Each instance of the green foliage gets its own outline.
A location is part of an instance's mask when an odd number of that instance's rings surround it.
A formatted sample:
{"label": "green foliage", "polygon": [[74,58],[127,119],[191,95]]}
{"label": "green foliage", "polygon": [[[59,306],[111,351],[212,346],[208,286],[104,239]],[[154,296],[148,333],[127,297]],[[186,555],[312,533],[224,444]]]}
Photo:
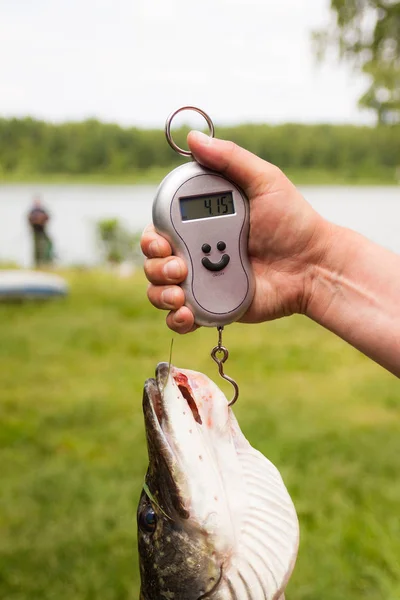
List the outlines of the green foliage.
{"label": "green foliage", "polygon": [[124,227],[120,223],[117,219],[106,219],[97,222],[97,232],[102,250],[103,259],[108,262],[114,264],[118,264],[124,261],[129,261],[133,263],[138,262],[142,255],[139,245],[140,237],[138,233],[132,234]]}
{"label": "green foliage", "polygon": [[389,0],[331,0],[331,9],[333,16],[333,22],[331,27],[324,31],[315,32],[314,37],[320,58],[329,46],[337,48],[342,59],[352,62],[355,66],[370,77],[370,87],[360,99],[360,105],[375,111],[380,124],[400,122],[400,2]]}
{"label": "green foliage", "polygon": [[[146,297],[147,282],[140,271],[134,278],[121,280],[112,274],[67,272],[71,288],[70,298],[43,304],[0,305],[0,387],[1,393],[0,414],[0,599],[5,600],[137,600],[139,593],[135,515],[147,462],[141,402],[144,379],[154,376],[156,362],[168,360],[172,333],[164,325],[165,314],[152,308]],[[277,465],[294,500],[300,520],[301,536],[299,558],[286,595],[292,600],[397,600],[400,596],[400,529],[399,508],[400,486],[400,408],[398,380],[321,327],[299,316],[259,325],[230,325],[223,338],[230,351],[228,374],[239,380],[241,395],[234,411],[248,440]],[[216,342],[215,330],[202,329],[188,336],[175,336],[172,361],[178,366],[204,371],[230,394],[231,387],[220,380],[209,352]]]}
{"label": "green foliage", "polygon": [[[87,175],[94,178],[133,179],[143,172],[154,173],[166,172],[181,163],[181,158],[167,145],[163,131],[142,130],[101,123],[93,120],[79,123],[68,123],[57,125],[29,119],[0,119],[0,176],[13,180],[33,178],[52,178],[62,174],[65,179]],[[400,124],[389,127],[371,127],[287,124],[275,126],[263,124],[246,124],[233,127],[217,127],[218,137],[233,140],[251,151],[283,168],[287,172],[312,170],[331,173],[333,182],[337,179],[357,180],[362,178],[396,182],[395,170],[400,164]],[[185,147],[187,130],[183,128],[174,133],[177,143]]]}

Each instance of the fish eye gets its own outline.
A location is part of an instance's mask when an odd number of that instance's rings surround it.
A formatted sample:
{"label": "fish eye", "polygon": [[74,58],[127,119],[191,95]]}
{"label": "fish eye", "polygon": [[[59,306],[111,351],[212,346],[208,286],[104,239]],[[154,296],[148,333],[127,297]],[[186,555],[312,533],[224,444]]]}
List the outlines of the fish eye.
{"label": "fish eye", "polygon": [[141,530],[150,533],[154,532],[157,522],[157,517],[155,512],[151,506],[145,509],[140,515],[139,520],[139,526]]}

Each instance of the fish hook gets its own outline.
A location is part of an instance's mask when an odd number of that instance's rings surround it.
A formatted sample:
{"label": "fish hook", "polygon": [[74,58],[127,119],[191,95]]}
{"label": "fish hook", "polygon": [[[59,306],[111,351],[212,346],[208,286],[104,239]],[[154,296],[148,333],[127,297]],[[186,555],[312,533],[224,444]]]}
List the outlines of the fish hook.
{"label": "fish hook", "polygon": [[[237,400],[239,396],[239,389],[238,385],[232,378],[225,374],[223,370],[223,366],[225,362],[229,356],[229,353],[226,347],[222,346],[222,333],[223,327],[219,325],[218,329],[219,335],[218,341],[218,345],[214,347],[211,352],[211,356],[213,360],[217,363],[219,371],[220,376],[230,383],[234,388],[234,395],[232,399],[228,404],[228,406],[232,406]],[[217,355],[218,353],[222,353],[222,357],[220,359]]]}

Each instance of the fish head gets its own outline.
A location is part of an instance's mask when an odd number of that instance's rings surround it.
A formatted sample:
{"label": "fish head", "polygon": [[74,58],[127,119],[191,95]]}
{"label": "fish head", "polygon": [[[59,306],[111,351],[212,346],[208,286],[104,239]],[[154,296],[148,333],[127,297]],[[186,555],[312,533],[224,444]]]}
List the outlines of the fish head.
{"label": "fish head", "polygon": [[138,542],[140,561],[141,589],[141,600],[169,599],[174,600],[196,600],[207,597],[209,592],[213,591],[221,578],[221,571],[215,554],[204,533],[191,524],[187,519],[183,520],[174,510],[167,517],[159,505],[159,497],[155,500],[150,500],[146,492],[142,492],[138,509]]}
{"label": "fish head", "polygon": [[[256,473],[255,461],[268,461],[268,476],[273,468],[272,480],[276,475],[273,464],[252,448],[242,433],[222,391],[204,374],[161,363],[157,366],[155,379],[148,379],[144,385],[143,408],[149,459],[149,465],[137,512],[139,556],[142,600],[199,600],[206,597],[215,600],[232,598],[232,586],[247,585],[246,580],[253,577],[260,565],[246,566],[249,553],[245,544],[258,548],[254,539],[247,540],[246,533],[257,515],[260,492],[257,486],[258,495],[251,494],[253,484],[245,482],[246,464]],[[291,571],[296,543],[290,549],[292,555],[282,568],[282,559],[274,570],[269,564],[267,576],[255,584],[271,591],[259,598],[279,598]],[[268,555],[268,551],[261,548],[257,554]],[[261,556],[254,562],[267,560]]]}
{"label": "fish head", "polygon": [[221,406],[212,405],[212,394],[217,390],[210,390],[210,380],[201,374],[180,370],[161,362],[156,369],[156,379],[147,380],[144,388],[143,405],[149,460],[146,482],[140,498],[137,515],[141,582],[141,597],[145,600],[164,598],[198,600],[217,586],[222,574],[222,564],[214,546],[215,523],[219,522],[213,506],[207,515],[211,487],[192,489],[194,482],[212,484],[212,475],[207,483],[207,472],[210,468],[208,443],[199,435],[202,427],[211,428],[214,411],[226,424],[228,412],[226,398],[219,398]]}

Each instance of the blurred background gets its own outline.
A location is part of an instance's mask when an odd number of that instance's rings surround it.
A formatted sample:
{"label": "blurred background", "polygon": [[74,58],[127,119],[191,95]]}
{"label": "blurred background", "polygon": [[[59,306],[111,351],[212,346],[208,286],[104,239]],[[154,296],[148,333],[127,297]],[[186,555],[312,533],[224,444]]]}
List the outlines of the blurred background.
{"label": "blurred background", "polygon": [[[258,0],[148,0],[24,1],[0,4],[0,300],[13,285],[13,303],[0,301],[0,599],[133,599],[139,596],[135,512],[147,464],[141,402],[144,379],[153,376],[157,362],[168,359],[172,335],[164,324],[165,315],[148,304],[138,239],[150,219],[153,197],[162,177],[184,160],[167,145],[163,131],[166,116],[181,105],[198,105],[214,119],[217,137],[233,140],[283,169],[317,210],[332,221],[352,228],[399,254],[400,245],[400,2],[387,0],[281,0],[275,3]],[[398,600],[400,596],[400,394],[397,380],[331,334],[300,316],[256,326],[231,325],[224,334],[230,352],[229,371],[240,384],[241,398],[235,410],[247,439],[278,465],[298,510],[302,535],[298,562],[287,591],[288,600]],[[174,337],[173,364],[199,370],[218,380],[209,353],[217,340],[214,330],[201,330],[190,336]],[[59,278],[47,281],[49,295],[64,281],[70,292],[50,302],[23,302],[29,286],[35,287],[34,269]],[[187,112],[175,118],[174,139],[183,146],[190,127],[205,129],[200,116]]]}

